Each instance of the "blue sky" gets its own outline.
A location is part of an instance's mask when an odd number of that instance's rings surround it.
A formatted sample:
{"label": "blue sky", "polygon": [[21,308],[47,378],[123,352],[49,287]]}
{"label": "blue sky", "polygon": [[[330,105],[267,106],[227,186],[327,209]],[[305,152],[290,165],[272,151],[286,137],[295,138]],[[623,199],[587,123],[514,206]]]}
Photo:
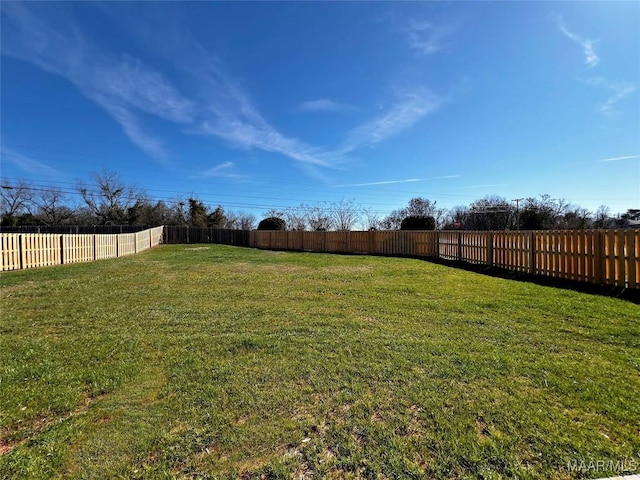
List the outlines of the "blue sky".
{"label": "blue sky", "polygon": [[549,194],[593,210],[605,203],[614,213],[640,207],[640,2],[602,2],[333,2],[311,3],[264,2],[34,3],[2,2],[1,155],[2,178],[71,189],[76,181],[104,168],[118,172],[123,180],[146,190],[151,198],[166,199],[196,195],[207,204],[259,214],[270,208],[350,200],[381,214],[405,205],[410,198],[421,195],[445,207],[468,204],[489,194],[511,199]]}

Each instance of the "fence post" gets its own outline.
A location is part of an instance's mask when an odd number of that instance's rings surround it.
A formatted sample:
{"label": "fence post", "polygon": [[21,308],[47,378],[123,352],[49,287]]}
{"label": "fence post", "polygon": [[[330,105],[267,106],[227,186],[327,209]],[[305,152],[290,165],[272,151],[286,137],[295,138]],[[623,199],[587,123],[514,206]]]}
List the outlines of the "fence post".
{"label": "fence post", "polygon": [[25,269],[26,267],[25,245],[23,234],[19,234],[18,237],[18,247],[20,255],[20,269]]}
{"label": "fence post", "polygon": [[494,262],[493,261],[493,232],[489,230],[487,237],[487,262],[488,266],[492,267]]}
{"label": "fence post", "polygon": [[64,235],[60,235],[60,243],[59,241],[60,247],[60,264],[65,264],[65,260],[64,253],[65,249],[64,248]]}
{"label": "fence post", "polygon": [[459,262],[462,261],[462,237],[461,232],[458,232],[458,238],[457,253],[457,257]]}
{"label": "fence post", "polygon": [[536,274],[536,259],[537,255],[536,246],[536,236],[535,231],[531,231],[529,241],[529,274]]}
{"label": "fence post", "polygon": [[629,288],[637,288],[637,282],[636,255],[636,249],[637,231],[627,230],[625,242],[626,256],[625,261],[628,262],[626,270],[627,274],[627,281],[626,286]]}
{"label": "fence post", "polygon": [[614,242],[616,255],[615,256],[615,270],[616,272],[614,285],[623,287],[626,287],[626,279],[627,273],[626,269],[625,248],[626,240],[624,231],[621,229],[617,231]]}
{"label": "fence post", "polygon": [[604,241],[604,232],[601,230],[597,230],[594,240],[594,283],[603,284],[605,260]]}
{"label": "fence post", "polygon": [[95,233],[94,232],[93,239],[93,256],[94,262],[97,258],[97,238]]}

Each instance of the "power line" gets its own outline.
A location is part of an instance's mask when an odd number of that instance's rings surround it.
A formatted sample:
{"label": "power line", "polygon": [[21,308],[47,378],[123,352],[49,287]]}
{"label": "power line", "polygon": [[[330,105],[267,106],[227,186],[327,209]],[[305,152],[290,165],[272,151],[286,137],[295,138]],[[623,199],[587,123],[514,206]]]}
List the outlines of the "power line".
{"label": "power line", "polygon": [[[143,189],[149,192],[155,192],[163,194],[173,194],[187,197],[192,196],[196,196],[200,198],[212,198],[227,197],[245,199],[288,201],[299,203],[309,202],[308,196],[303,199],[288,197],[273,197],[223,193],[208,193],[160,188]],[[403,192],[401,194],[409,196],[413,195],[423,197],[437,198],[442,197],[459,197],[479,199],[477,195],[448,194],[438,192],[430,192],[426,191],[416,192]],[[583,198],[579,200],[604,201],[636,201],[635,197],[597,197]],[[389,194],[368,192],[366,193],[357,193],[358,198],[372,198],[377,199],[387,197]],[[48,188],[52,187],[41,180],[25,178],[5,178],[15,183],[22,180],[40,185],[44,184]],[[56,181],[47,179],[46,182],[56,184],[71,186],[75,187],[78,183],[61,181]],[[322,187],[315,185],[302,182],[297,182],[298,185],[315,187],[323,190],[317,192],[319,194],[326,194],[326,187]],[[366,201],[367,205],[375,205],[389,207],[388,203],[381,203]],[[267,189],[272,190],[277,189],[282,190],[282,186],[276,187],[266,186]],[[211,185],[229,185],[220,182],[212,181]],[[347,191],[345,197],[350,196]],[[306,193],[316,193],[316,192],[309,192],[308,189]],[[316,200],[322,203],[323,200]]]}
{"label": "power line", "polygon": [[[181,197],[186,198],[190,197],[208,200],[212,203],[222,204],[228,208],[239,208],[257,210],[266,210],[277,209],[282,210],[309,211],[323,205],[326,209],[329,202],[310,198],[309,192],[319,195],[326,194],[326,186],[324,187],[304,182],[289,182],[292,183],[324,190],[316,192],[306,191],[307,195],[304,199],[294,197],[245,195],[241,194],[189,192],[177,190],[158,188],[147,189],[142,196],[150,200],[161,201],[168,203],[176,201]],[[31,183],[29,187],[34,191],[42,192],[57,190],[67,195],[74,196],[82,196],[77,188],[79,182],[30,179],[16,179],[6,178],[8,182],[18,183],[22,181]],[[382,203],[369,200],[365,202],[365,206],[360,205],[359,211],[376,215],[385,215],[400,208],[396,205],[391,205],[387,202]],[[402,195],[412,195],[429,198],[452,197],[478,198],[477,196],[456,194],[447,194],[421,191],[423,192],[402,192]],[[359,198],[366,197],[373,198],[377,200],[389,194],[368,192],[356,194]],[[632,197],[613,199],[592,199],[606,201],[616,200],[621,201],[635,201]],[[88,192],[95,194],[101,193],[94,187],[88,186]],[[265,189],[270,190],[277,188],[283,190],[281,186],[266,185]],[[490,213],[507,213],[509,210],[497,210],[493,208]],[[519,215],[519,202],[525,198],[511,200],[516,202],[516,209]],[[469,213],[489,213],[486,211],[482,211],[477,207]],[[298,206],[285,205],[280,202],[287,202],[298,203]],[[223,184],[221,182],[211,181],[213,185]],[[168,195],[174,195],[179,198],[167,198]],[[153,192],[157,195],[150,195],[146,192]],[[350,196],[348,189],[345,196]],[[3,185],[3,187],[10,187],[10,185]],[[6,151],[1,155],[7,155]]]}
{"label": "power line", "polygon": [[[301,212],[310,212],[322,207],[319,205],[304,205],[294,206],[274,204],[264,204],[232,202],[225,202],[224,207],[241,208],[265,210],[278,209]],[[28,187],[30,191],[41,192],[46,192],[57,191],[68,195],[83,196],[79,191],[52,186],[35,185]],[[371,210],[364,208],[355,207],[356,210],[364,213],[368,212],[380,214],[388,213],[386,210]],[[167,203],[166,198],[155,196],[146,196],[147,199],[159,202],[161,201]],[[88,189],[86,193],[99,195],[101,191],[95,189]],[[13,187],[6,185],[2,185],[2,188],[13,189]],[[331,205],[324,207],[328,210],[331,210]]]}
{"label": "power line", "polygon": [[[203,198],[211,198],[218,202],[223,197],[229,197],[235,199],[264,200],[272,200],[278,202],[284,201],[304,204],[309,202],[309,198],[304,199],[287,197],[275,197],[232,194],[210,193],[200,193],[160,189],[148,189],[152,192],[167,193],[176,194],[180,196]],[[27,179],[13,179],[14,183],[24,180],[31,183],[34,187],[39,187],[36,191],[44,191],[54,189],[58,189],[65,193],[73,195],[80,195],[76,189],[72,189],[69,185],[76,185],[72,182],[51,181],[50,183],[57,183],[66,187],[51,186],[37,180]],[[289,205],[276,204],[278,205],[232,202],[222,201],[229,206],[239,206],[243,208],[296,208]],[[390,210],[395,208],[388,203],[382,203],[367,201],[365,205],[385,208],[385,210],[370,210],[380,213],[385,213]],[[165,200],[165,196],[146,196],[150,197]],[[316,203],[326,203],[326,200],[317,200]],[[96,190],[89,190],[93,193],[100,193]],[[375,195],[376,199],[382,197],[382,195]],[[423,192],[421,195],[425,196]],[[426,196],[433,196],[431,194]]]}

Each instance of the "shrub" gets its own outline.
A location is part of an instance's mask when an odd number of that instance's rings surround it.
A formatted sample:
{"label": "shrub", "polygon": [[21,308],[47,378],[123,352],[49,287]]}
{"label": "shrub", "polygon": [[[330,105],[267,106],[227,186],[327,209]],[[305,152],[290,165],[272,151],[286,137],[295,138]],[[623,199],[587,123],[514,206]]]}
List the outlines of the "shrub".
{"label": "shrub", "polygon": [[262,220],[258,225],[257,230],[286,230],[286,223],[283,219],[276,217],[269,217]]}
{"label": "shrub", "polygon": [[412,215],[408,216],[402,220],[400,230],[435,230],[435,221],[434,217],[425,215]]}

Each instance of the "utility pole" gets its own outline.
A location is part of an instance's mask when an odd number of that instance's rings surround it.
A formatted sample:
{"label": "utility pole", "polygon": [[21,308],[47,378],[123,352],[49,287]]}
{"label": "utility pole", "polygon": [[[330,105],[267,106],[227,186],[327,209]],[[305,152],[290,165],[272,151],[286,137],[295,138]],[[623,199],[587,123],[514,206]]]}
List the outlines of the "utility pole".
{"label": "utility pole", "polygon": [[519,202],[525,199],[523,198],[517,198],[512,200],[512,201],[516,202],[516,221],[517,231],[521,230],[520,229],[519,218]]}

